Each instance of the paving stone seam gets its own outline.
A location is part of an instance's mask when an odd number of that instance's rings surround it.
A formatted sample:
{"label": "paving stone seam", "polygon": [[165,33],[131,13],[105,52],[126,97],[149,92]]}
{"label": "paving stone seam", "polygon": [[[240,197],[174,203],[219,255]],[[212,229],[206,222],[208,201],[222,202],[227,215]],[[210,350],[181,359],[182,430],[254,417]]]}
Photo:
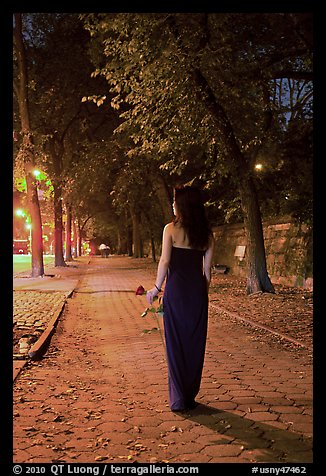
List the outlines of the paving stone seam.
{"label": "paving stone seam", "polygon": [[210,306],[217,311],[221,311],[231,317],[244,322],[254,327],[262,329],[275,335],[283,339],[300,346],[306,348],[311,351],[313,350],[312,347],[306,344],[291,337],[281,333],[269,327],[259,323],[251,321],[251,320],[243,317],[233,312],[229,311],[221,305],[218,306],[210,302]]}

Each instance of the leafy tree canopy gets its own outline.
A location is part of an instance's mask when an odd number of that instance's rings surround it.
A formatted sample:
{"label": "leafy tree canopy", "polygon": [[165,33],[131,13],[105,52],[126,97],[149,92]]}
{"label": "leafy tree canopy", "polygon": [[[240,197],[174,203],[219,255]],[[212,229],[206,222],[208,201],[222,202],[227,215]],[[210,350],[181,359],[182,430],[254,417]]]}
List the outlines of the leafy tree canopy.
{"label": "leafy tree canopy", "polygon": [[[85,14],[82,18],[93,39],[93,59],[98,66],[92,76],[104,76],[110,88],[111,106],[120,112],[121,123],[115,133],[129,133],[133,142],[128,151],[129,158],[144,154],[173,176],[189,174],[205,183],[206,188],[214,193],[228,189],[227,197],[232,204],[226,215],[239,217],[238,201],[235,186],[237,182],[223,144],[216,132],[211,115],[194,92],[190,71],[199,68],[206,78],[230,120],[238,143],[252,169],[257,162],[263,159],[268,169],[273,171],[281,196],[277,207],[264,207],[267,214],[287,210],[285,204],[287,189],[285,185],[288,172],[293,166],[293,154],[288,154],[288,139],[299,120],[304,122],[306,131],[311,127],[312,66],[311,55],[312,48],[311,19],[310,14],[238,14],[201,14],[142,14],[132,13],[128,14]],[[258,179],[262,196],[267,196],[271,204],[278,198],[270,187],[268,197],[262,174]],[[306,157],[302,169],[309,177],[311,157]],[[301,189],[294,174],[291,187]],[[303,141],[310,140],[309,134],[304,134]],[[307,144],[306,151],[311,154],[311,147]],[[218,192],[217,199],[224,200]],[[307,192],[309,181],[305,180]]]}

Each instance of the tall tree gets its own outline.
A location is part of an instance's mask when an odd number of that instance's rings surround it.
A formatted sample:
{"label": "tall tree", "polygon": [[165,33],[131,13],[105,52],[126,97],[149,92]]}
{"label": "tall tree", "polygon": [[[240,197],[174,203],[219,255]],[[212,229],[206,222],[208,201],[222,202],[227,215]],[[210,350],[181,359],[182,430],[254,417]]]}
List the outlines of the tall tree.
{"label": "tall tree", "polygon": [[31,218],[32,232],[31,231],[32,241],[31,245],[32,259],[32,277],[44,276],[42,229],[41,215],[37,191],[36,178],[33,173],[35,169],[33,134],[31,127],[28,90],[29,86],[26,53],[23,36],[22,17],[22,13],[14,13],[14,45],[17,58],[17,75],[14,82],[14,91],[16,94],[19,110],[21,125],[22,142],[19,155],[23,159],[26,178],[28,206]]}
{"label": "tall tree", "polygon": [[85,106],[80,102],[83,95],[94,81],[90,77],[91,65],[85,51],[88,37],[75,14],[31,14],[30,29],[30,35],[34,41],[33,48],[33,61],[31,67],[34,83],[32,96],[34,127],[38,134],[39,140],[43,148],[44,166],[51,179],[54,190],[55,249],[55,266],[66,266],[63,253],[64,243],[63,209],[62,204],[65,198],[63,185],[69,176],[69,169],[71,162],[70,156],[67,152],[67,141],[71,136],[71,131],[77,122],[81,128],[87,114]]}
{"label": "tall tree", "polygon": [[135,145],[128,155],[136,157],[140,152],[166,160],[160,167],[175,168],[183,165],[185,159],[176,158],[175,154],[184,148],[183,144],[198,144],[206,149],[208,156],[215,155],[214,170],[227,177],[232,184],[237,187],[247,234],[248,293],[263,291],[273,292],[274,288],[267,273],[261,215],[254,178],[254,165],[258,154],[263,152],[267,142],[279,121],[279,117],[272,100],[272,85],[275,79],[285,77],[311,81],[311,19],[308,14],[107,14],[94,15],[84,16],[86,26],[102,43],[106,60],[101,59],[101,64],[94,74],[103,74],[108,81],[115,96],[111,102],[111,106],[118,109],[126,103],[128,108],[123,108],[121,114],[124,121],[117,130],[122,131],[133,126],[135,131],[133,138]]}

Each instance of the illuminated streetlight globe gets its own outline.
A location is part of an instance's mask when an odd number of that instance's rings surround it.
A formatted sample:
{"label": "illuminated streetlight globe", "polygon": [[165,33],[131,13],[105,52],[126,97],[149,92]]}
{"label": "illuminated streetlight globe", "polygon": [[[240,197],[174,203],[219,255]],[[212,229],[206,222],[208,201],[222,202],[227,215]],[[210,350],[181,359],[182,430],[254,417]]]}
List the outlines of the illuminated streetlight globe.
{"label": "illuminated streetlight globe", "polygon": [[263,164],[259,163],[255,165],[255,170],[260,171],[263,169]]}
{"label": "illuminated streetlight globe", "polygon": [[19,216],[25,217],[24,216],[26,215],[25,211],[21,209],[17,209],[16,211],[16,215]]}

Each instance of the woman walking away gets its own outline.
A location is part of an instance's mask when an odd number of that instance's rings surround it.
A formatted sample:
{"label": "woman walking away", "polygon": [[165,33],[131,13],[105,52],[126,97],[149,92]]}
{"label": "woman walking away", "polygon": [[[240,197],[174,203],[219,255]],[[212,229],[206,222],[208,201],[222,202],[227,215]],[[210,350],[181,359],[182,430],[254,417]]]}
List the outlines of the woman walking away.
{"label": "woman walking away", "polygon": [[213,235],[207,220],[200,190],[193,187],[185,186],[176,188],[174,192],[173,212],[175,216],[174,221],[166,225],[163,232],[162,251],[154,288],[148,291],[146,296],[149,303],[152,304],[153,298],[159,293],[166,276],[166,282],[163,299],[164,317],[164,328],[168,366],[169,405],[172,411],[180,411],[189,410],[196,407],[195,397],[199,393],[203,366],[207,333],[208,313],[208,291],[211,278],[211,267],[214,245]]}

